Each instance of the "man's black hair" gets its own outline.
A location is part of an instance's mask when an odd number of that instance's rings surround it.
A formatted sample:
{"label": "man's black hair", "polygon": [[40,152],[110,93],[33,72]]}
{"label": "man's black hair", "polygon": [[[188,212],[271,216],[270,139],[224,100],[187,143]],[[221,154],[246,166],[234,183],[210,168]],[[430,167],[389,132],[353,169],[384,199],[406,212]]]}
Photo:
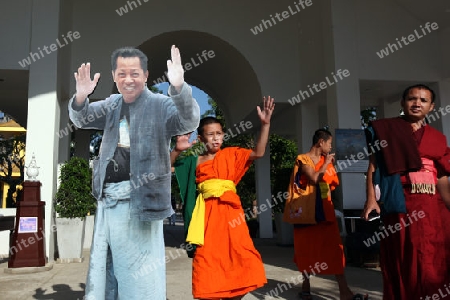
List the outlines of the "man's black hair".
{"label": "man's black hair", "polygon": [[429,87],[423,84],[417,84],[407,87],[404,91],[402,96],[402,100],[405,101],[410,91],[411,90],[415,88],[420,89],[428,90],[431,94],[431,103],[434,103],[435,101],[435,92]]}
{"label": "man's black hair", "polygon": [[333,136],[332,135],[330,131],[322,128],[317,130],[316,130],[313,136],[312,143],[313,146],[317,144],[321,139],[325,141],[326,141]]}
{"label": "man's black hair", "polygon": [[118,57],[122,57],[126,58],[131,57],[137,57],[139,58],[141,67],[144,72],[144,74],[147,70],[148,59],[146,55],[140,50],[135,48],[129,47],[125,47],[117,49],[112,53],[111,58],[111,65],[113,73],[116,70],[117,66],[117,61]]}

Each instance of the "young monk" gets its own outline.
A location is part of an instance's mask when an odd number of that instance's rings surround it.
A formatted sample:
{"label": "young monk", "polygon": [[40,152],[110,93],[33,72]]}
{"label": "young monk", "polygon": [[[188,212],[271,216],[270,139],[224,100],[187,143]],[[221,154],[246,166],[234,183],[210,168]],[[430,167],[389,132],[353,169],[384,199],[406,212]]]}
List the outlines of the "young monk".
{"label": "young monk", "polygon": [[[223,142],[224,132],[221,124],[216,118],[208,117],[201,119],[198,131],[198,140],[205,144],[205,151],[197,157],[189,157],[175,163],[176,157],[183,151],[191,146],[188,135],[177,137],[177,143],[171,154],[171,160],[174,165],[185,208],[184,217],[188,223],[187,242],[196,245],[193,261],[192,282],[194,299],[242,299],[247,293],[264,285],[267,281],[260,254],[256,250],[250,237],[248,228],[244,222],[240,225],[235,225],[234,220],[242,219],[244,213],[239,196],[236,193],[236,186],[251,164],[253,160],[260,158],[264,155],[268,139],[271,116],[275,106],[273,98],[264,98],[263,109],[256,107],[261,123],[261,131],[254,150],[236,147],[221,148]],[[194,211],[190,212],[193,206],[192,195],[196,183],[199,195],[196,201]],[[195,168],[195,182],[192,172]]]}
{"label": "young monk", "polygon": [[[313,185],[315,194],[322,202],[323,211],[319,214],[321,220],[317,220],[318,207],[316,203],[316,225],[294,225],[294,260],[300,272],[304,275],[304,279],[299,297],[305,300],[313,299],[311,294],[310,275],[315,273],[336,275],[341,300],[361,300],[368,299],[368,295],[353,294],[348,285],[344,273],[345,259],[342,242],[335,214],[334,206],[331,200],[331,192],[339,183],[335,168],[333,166],[334,154],[330,153],[332,148],[332,135],[327,129],[317,129],[314,134],[310,151],[304,154],[298,155],[292,176],[289,191],[293,188],[306,190],[306,185]],[[321,268],[312,269],[320,264]],[[284,208],[289,210],[288,205]]]}

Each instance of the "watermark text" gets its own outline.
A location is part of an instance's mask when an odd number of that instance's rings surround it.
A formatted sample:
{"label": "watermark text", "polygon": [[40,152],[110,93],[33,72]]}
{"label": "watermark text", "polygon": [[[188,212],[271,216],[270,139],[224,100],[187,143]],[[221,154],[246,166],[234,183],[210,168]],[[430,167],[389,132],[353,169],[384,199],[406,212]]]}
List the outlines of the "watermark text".
{"label": "watermark text", "polygon": [[439,27],[436,22],[431,23],[427,22],[424,26],[420,25],[420,28],[423,35],[420,34],[416,28],[413,33],[408,35],[407,37],[403,36],[400,39],[396,37],[396,42],[388,43],[386,47],[377,52],[376,53],[380,59],[388,56],[392,53],[400,49],[421,38],[432,32],[432,30],[437,30]]}
{"label": "watermark text", "polygon": [[[199,66],[210,59],[215,57],[215,52],[212,50],[206,51],[208,50],[203,50],[201,54],[198,53],[196,54],[197,58],[193,57],[191,57],[190,62],[186,62],[184,65],[184,70],[187,71],[191,70],[194,66],[195,67]],[[153,81],[154,85],[169,81],[168,80],[167,71],[166,71],[163,76],[160,77]]]}
{"label": "watermark text", "polygon": [[345,69],[343,70],[339,69],[335,72],[337,73],[331,72],[332,81],[328,76],[325,77],[325,81],[323,81],[318,84],[315,83],[311,85],[308,85],[308,89],[303,91],[304,90],[299,90],[299,93],[287,101],[293,106],[296,104],[300,103],[304,100],[311,97],[316,93],[320,92],[333,85],[341,80],[345,79],[346,77],[351,76],[349,70]]}
{"label": "watermark text", "polygon": [[289,4],[288,9],[280,13],[275,13],[274,16],[271,13],[269,20],[262,19],[260,24],[249,30],[255,35],[261,33],[265,30],[277,24],[277,21],[280,22],[304,10],[308,7],[312,5],[312,0],[298,0],[298,2],[294,2],[294,9]]}
{"label": "watermark text", "polygon": [[56,39],[56,43],[53,43],[48,46],[44,45],[42,48],[38,47],[36,52],[30,52],[29,56],[21,61],[18,62],[21,67],[24,68],[32,64],[31,63],[43,58],[47,55],[52,53],[65,46],[77,39],[81,37],[80,33],[77,31],[68,31],[65,36],[64,33],[61,37],[64,42],[63,44],[59,38]]}
{"label": "watermark text", "polygon": [[[415,209],[411,214],[406,214],[406,217],[401,219],[399,223],[394,224],[394,226],[390,225],[388,225],[386,229],[386,226],[383,231],[376,232],[373,236],[363,241],[366,247],[369,247],[376,244],[378,242],[379,242],[389,236],[390,233],[393,234],[407,227],[421,219],[425,217],[426,215],[424,211],[419,211],[418,213]],[[412,219],[413,217],[414,221]]]}

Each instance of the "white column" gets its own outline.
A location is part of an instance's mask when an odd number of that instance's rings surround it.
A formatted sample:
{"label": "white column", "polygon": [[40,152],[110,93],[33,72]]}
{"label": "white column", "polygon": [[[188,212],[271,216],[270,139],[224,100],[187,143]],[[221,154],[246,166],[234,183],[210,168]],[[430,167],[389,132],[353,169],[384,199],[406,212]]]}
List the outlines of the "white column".
{"label": "white column", "polygon": [[447,80],[442,80],[438,82],[438,87],[435,91],[440,101],[440,107],[436,107],[441,111],[437,111],[434,115],[440,116],[440,121],[442,125],[442,130],[443,134],[447,136],[447,144],[450,145],[450,78],[445,79]]}
{"label": "white column", "polygon": [[442,79],[434,84],[431,85],[436,94],[437,100],[435,106],[435,111],[429,114],[428,120],[432,122],[431,125],[442,132],[447,138],[448,145],[450,145],[450,54],[450,29],[448,28],[439,31],[440,54],[442,54],[440,67],[441,69]]}
{"label": "white column", "polygon": [[273,236],[272,215],[272,211],[268,203],[271,203],[272,198],[271,195],[270,168],[270,148],[267,144],[265,154],[262,158],[255,160],[255,172],[256,190],[257,206],[260,213],[258,214],[259,228],[259,238],[272,238]]}
{"label": "white column", "polygon": [[300,153],[302,152],[303,144],[304,144],[303,137],[304,135],[302,129],[303,131],[303,125],[302,110],[300,105],[299,105],[295,107],[294,106],[295,112],[295,136],[293,137],[296,141],[297,148],[297,152]]}
{"label": "white column", "polygon": [[439,31],[440,45],[440,51],[442,54],[442,61],[441,68],[443,76],[443,78],[450,78],[450,54],[449,56],[450,50],[450,28],[445,28],[447,29],[441,30]]}
{"label": "white column", "polygon": [[[322,7],[325,72],[324,77],[329,79],[326,91],[327,101],[327,113],[329,129],[334,135],[335,129],[360,129],[360,99],[358,65],[357,38],[357,29],[356,10],[357,4],[355,0],[343,0],[339,1],[323,0]],[[344,205],[346,191],[356,187],[364,186],[365,176],[361,173],[346,173],[344,169],[340,174],[340,185],[335,194],[337,198],[336,208],[341,209]],[[361,198],[361,209],[365,201]],[[360,194],[364,194],[363,190]]]}
{"label": "white column", "polygon": [[400,115],[401,103],[401,99],[399,96],[398,98],[384,99],[381,104],[382,115],[380,115],[376,114],[378,119],[383,118],[389,118],[396,117]]}
{"label": "white column", "polygon": [[319,127],[319,111],[318,100],[314,100],[312,101],[306,101],[300,104],[300,108],[297,110],[296,119],[297,126],[297,130],[300,134],[297,141],[298,145],[298,153],[305,153],[309,151],[312,145],[312,138],[314,133]]}
{"label": "white column", "polygon": [[[353,0],[345,0],[339,1],[325,0],[323,3],[323,23],[325,72],[324,77],[328,77],[332,84],[328,83],[326,91],[327,99],[327,114],[331,131],[337,128],[360,128],[360,99],[358,65],[358,54],[357,50],[356,29],[357,29],[356,12],[357,3]],[[337,76],[339,68],[341,71],[348,70],[343,76]]]}
{"label": "white column", "polygon": [[[33,152],[35,155],[37,164],[40,168],[38,178],[42,182],[41,193],[41,200],[46,202],[45,209],[45,234],[46,254],[50,262],[54,260],[54,233],[52,227],[54,223],[53,198],[56,191],[58,154],[60,141],[58,135],[60,124],[60,114],[62,109],[66,111],[66,107],[61,107],[59,98],[63,92],[58,86],[66,79],[62,76],[70,76],[74,73],[58,74],[61,70],[61,65],[58,65],[58,57],[61,52],[59,44],[56,50],[51,48],[51,44],[56,44],[57,39],[65,43],[61,38],[60,25],[62,9],[62,3],[58,0],[45,0],[41,1],[33,1],[32,13],[30,52],[35,53],[35,61],[30,64],[29,71],[28,110],[27,120],[26,165],[30,163]],[[48,48],[46,53],[44,46]]]}

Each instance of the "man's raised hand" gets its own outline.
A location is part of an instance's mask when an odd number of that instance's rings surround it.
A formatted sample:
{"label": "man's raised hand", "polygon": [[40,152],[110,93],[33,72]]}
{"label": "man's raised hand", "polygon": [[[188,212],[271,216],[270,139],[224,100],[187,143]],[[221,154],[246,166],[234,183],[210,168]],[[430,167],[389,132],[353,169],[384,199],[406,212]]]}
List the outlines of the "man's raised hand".
{"label": "man's raised hand", "polygon": [[167,73],[168,79],[171,85],[179,92],[181,91],[181,88],[184,83],[184,71],[181,62],[181,58],[179,50],[175,45],[172,45],[171,52],[171,60],[167,60],[167,67],[168,71]]}
{"label": "man's raised hand", "polygon": [[90,69],[90,63],[84,64],[84,63],[78,68],[78,72],[75,72],[74,75],[76,82],[76,104],[81,105],[89,95],[93,93],[100,77],[100,73],[95,73],[93,81],[91,80]]}

